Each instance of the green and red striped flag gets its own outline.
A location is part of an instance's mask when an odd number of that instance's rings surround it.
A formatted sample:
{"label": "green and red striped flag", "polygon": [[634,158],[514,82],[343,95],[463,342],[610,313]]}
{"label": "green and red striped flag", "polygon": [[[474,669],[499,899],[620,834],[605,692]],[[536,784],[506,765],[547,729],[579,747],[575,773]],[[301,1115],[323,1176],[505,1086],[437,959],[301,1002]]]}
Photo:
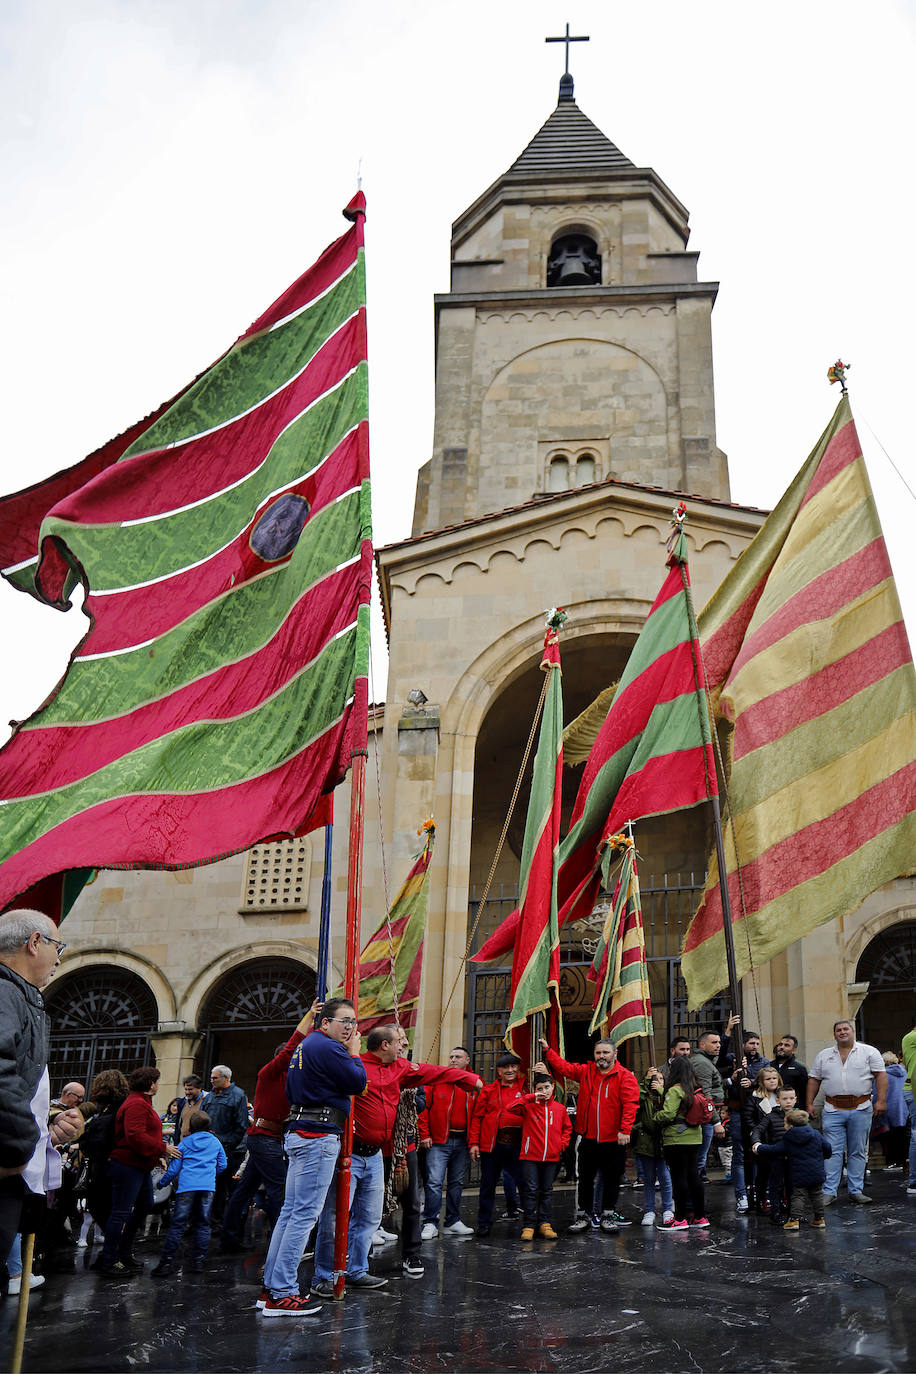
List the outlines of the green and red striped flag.
{"label": "green and red striped flag", "polygon": [[[424,840],[424,846],[396,897],[389,915],[372,935],[361,953],[358,971],[358,1010],[360,1033],[365,1036],[376,1026],[392,1024],[394,1020],[394,984],[397,988],[398,1021],[412,1045],[419,999],[424,938],[427,918],[429,887],[428,871],[435,840],[435,825],[431,818],[417,832]],[[342,984],[334,996],[345,996]]]}
{"label": "green and red striped flag", "polygon": [[[561,607],[549,612],[541,668],[548,675],[521,856],[519,915],[510,983],[510,1008],[504,1043],[531,1068],[531,1017],[543,1011],[546,1037],[554,1049],[563,1053],[562,1020],[559,999],[560,957],[557,894],[557,876],[561,821],[563,708],[562,679],[558,632],[567,617]],[[475,958],[487,960],[485,945]]]}
{"label": "green and red striped flag", "polygon": [[[558,878],[559,924],[589,917],[600,891],[604,853],[610,837],[623,831],[628,821],[692,807],[718,794],[702,667],[690,623],[686,591],[689,585],[682,505],[675,514],[675,531],[669,546],[669,572],[633,649],[583,773],[568,833],[560,845]],[[511,913],[480,950],[478,959],[493,959],[514,946],[518,925],[518,912]]]}
{"label": "green and red striped flag", "polygon": [[365,202],[360,192],[344,213],[353,224],[212,367],[168,405],[79,465],[0,503],[0,566],[10,582],[63,609],[75,581],[84,583],[89,627],[57,689],[0,752],[0,909],[52,874],[87,868],[181,868],[218,859],[269,838],[303,833],[366,739],[368,632],[371,556],[363,226]]}
{"label": "green and red striped flag", "polygon": [[[738,974],[766,961],[820,924],[853,911],[879,885],[912,871],[916,862],[916,676],[892,572],[848,400],[844,395],[820,441],[777,506],[699,617],[701,641],[717,714],[733,725],[729,782],[730,822],[723,827]],[[727,984],[718,868],[714,857],[702,903],[685,937],[682,964],[692,1006],[700,1005]]]}
{"label": "green and red striped flag", "polygon": [[[620,834],[610,837],[606,851],[606,869],[622,848],[620,872],[607,917],[588,977],[596,983],[594,1011],[588,1033],[598,1031],[617,1045],[630,1038],[654,1036],[635,847],[632,837]],[[604,874],[604,887],[610,887],[610,872]]]}

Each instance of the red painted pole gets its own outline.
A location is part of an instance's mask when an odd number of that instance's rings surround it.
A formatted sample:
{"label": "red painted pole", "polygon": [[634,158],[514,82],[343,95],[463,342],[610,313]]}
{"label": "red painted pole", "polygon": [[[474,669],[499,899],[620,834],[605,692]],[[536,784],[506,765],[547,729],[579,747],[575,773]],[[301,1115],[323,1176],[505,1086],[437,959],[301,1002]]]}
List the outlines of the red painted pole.
{"label": "red painted pole", "polygon": [[[365,781],[367,750],[354,751],[352,760],[347,902],[347,913],[344,986],[347,997],[357,1008],[363,850]],[[335,1276],[334,1291],[336,1300],[344,1298],[347,1261],[351,1171],[352,1127],[352,1109],[342,1134],[337,1180],[334,1261]]]}

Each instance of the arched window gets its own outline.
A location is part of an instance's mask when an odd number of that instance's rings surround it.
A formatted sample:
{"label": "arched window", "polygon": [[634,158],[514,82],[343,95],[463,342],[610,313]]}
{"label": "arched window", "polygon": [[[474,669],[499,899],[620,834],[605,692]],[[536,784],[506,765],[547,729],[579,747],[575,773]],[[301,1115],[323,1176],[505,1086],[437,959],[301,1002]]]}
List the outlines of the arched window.
{"label": "arched window", "polygon": [[155,997],[147,985],[138,975],[116,966],[98,965],[83,968],[55,980],[46,995],[46,1005],[52,1024],[49,1065],[53,1092],[57,1092],[67,1081],[81,1081],[88,1089],[94,1075],[104,1069],[114,1068],[126,1073],[155,1059],[151,1049],[150,1033],[158,1028],[158,1011]]}
{"label": "arched window", "polygon": [[901,1037],[912,1028],[912,1011],[916,994],[916,922],[903,922],[885,928],[868,943],[859,960],[856,971],[856,982],[869,983],[869,990],[859,1012],[857,1031],[858,1037],[882,1051],[891,1049],[899,1054]]}
{"label": "arched window", "polygon": [[224,1062],[233,1070],[233,1078],[252,1098],[258,1070],[272,1058],[277,1045],[287,1040],[314,998],[316,986],[315,973],[307,964],[285,958],[258,958],[232,969],[220,980],[207,998],[199,1016],[198,1029],[205,1033],[198,1070],[207,1082],[213,1063]]}
{"label": "arched window", "polygon": [[547,287],[555,287],[601,284],[601,260],[595,240],[581,232],[564,233],[555,240],[551,248],[547,266]]}
{"label": "arched window", "polygon": [[549,461],[548,470],[548,492],[561,492],[569,489],[569,461],[564,455],[553,455]]}
{"label": "arched window", "polygon": [[581,486],[595,482],[596,478],[596,461],[594,455],[587,453],[578,456],[576,464],[576,485]]}

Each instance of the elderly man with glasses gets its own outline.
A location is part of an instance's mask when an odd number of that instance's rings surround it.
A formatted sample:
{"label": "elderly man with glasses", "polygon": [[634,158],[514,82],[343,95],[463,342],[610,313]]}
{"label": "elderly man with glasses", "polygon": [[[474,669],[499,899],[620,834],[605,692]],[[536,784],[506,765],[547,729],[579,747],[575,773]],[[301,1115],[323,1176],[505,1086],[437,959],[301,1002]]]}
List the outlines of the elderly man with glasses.
{"label": "elderly man with glasses", "polygon": [[65,1109],[49,1127],[50,1086],[47,1069],[50,1024],[39,989],[49,982],[59,964],[64,945],[56,936],[56,926],[44,913],[21,908],[0,916],[0,1266],[5,1260],[19,1227],[22,1203],[28,1193],[42,1194],[60,1184],[60,1160],[53,1148],[77,1137],[84,1122],[75,1107]]}

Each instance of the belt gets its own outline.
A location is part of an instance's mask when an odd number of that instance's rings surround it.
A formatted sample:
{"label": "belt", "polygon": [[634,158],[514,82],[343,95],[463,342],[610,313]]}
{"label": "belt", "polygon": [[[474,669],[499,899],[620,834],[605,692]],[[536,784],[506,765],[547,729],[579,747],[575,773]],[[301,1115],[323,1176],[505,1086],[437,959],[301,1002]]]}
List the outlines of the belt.
{"label": "belt", "polygon": [[282,1132],[284,1122],[259,1117],[254,1120],[254,1129],[266,1132],[279,1138]]}
{"label": "belt", "polygon": [[330,1105],[313,1105],[294,1104],[291,1108],[289,1117],[283,1125],[288,1129],[294,1128],[302,1122],[343,1127],[346,1122],[348,1114],[340,1109]]}
{"label": "belt", "polygon": [[848,1094],[846,1095],[826,1095],[825,1100],[832,1106],[840,1110],[851,1110],[855,1109],[866,1102],[871,1101],[871,1094],[857,1095]]}
{"label": "belt", "polygon": [[521,1143],[522,1127],[516,1128],[502,1128],[497,1130],[495,1141],[499,1144],[510,1145],[516,1145]]}
{"label": "belt", "polygon": [[364,1157],[369,1157],[378,1153],[381,1148],[381,1145],[372,1145],[365,1141],[359,1138],[354,1136],[352,1143],[352,1153]]}
{"label": "belt", "polygon": [[458,1130],[449,1130],[448,1134],[450,1138],[466,1138],[467,1133],[465,1128]]}

